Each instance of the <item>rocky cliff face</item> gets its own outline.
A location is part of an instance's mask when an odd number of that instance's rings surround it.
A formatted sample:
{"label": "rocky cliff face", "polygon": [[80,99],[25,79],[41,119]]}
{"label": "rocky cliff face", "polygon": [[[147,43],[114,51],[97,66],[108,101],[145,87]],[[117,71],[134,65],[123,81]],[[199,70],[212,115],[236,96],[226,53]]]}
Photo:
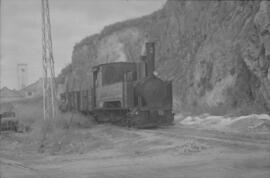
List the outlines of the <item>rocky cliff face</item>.
{"label": "rocky cliff face", "polygon": [[215,114],[226,114],[231,113],[240,114],[254,112],[264,112],[270,110],[270,2],[251,1],[187,1],[168,0],[162,9],[148,16],[111,25],[107,27],[99,34],[85,38],[79,43],[75,45],[72,58],[72,68],[69,73],[63,75],[69,88],[90,86],[91,66],[101,63],[116,61],[135,61],[139,59],[145,40],[155,41],[157,50],[156,59],[156,65],[157,71],[162,78],[174,81],[174,102],[176,111],[186,111],[195,113],[208,112]]}

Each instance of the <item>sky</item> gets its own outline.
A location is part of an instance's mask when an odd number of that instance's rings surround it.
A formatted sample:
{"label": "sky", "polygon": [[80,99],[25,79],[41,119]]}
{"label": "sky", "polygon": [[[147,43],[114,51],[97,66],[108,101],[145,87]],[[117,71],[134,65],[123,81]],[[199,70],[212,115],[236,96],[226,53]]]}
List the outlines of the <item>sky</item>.
{"label": "sky", "polygon": [[[99,32],[106,26],[113,23],[146,15],[161,8],[164,4],[166,0],[49,0],[50,6],[50,10],[53,46],[53,50],[55,62],[55,74],[59,74],[62,68],[71,62],[71,58],[73,46],[85,37]],[[39,79],[42,75],[42,65],[41,16],[41,0],[0,0],[1,4],[1,27],[0,41],[1,53],[0,70],[1,88],[5,86],[12,89],[18,89],[17,64],[26,63],[28,67],[27,83],[29,84]]]}

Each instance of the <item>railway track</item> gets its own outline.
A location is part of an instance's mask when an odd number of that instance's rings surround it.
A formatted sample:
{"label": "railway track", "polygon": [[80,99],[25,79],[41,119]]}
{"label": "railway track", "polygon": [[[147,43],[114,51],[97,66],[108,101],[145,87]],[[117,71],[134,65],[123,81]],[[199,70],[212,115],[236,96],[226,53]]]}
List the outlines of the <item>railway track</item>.
{"label": "railway track", "polygon": [[161,127],[160,129],[154,130],[146,130],[145,132],[154,134],[161,135],[173,138],[190,139],[194,139],[210,143],[217,143],[229,146],[247,146],[257,148],[268,149],[270,152],[270,133],[260,134],[252,133],[248,133],[242,134],[244,133],[228,132],[212,130],[206,130],[194,128],[189,128],[181,126],[170,126],[168,127]]}

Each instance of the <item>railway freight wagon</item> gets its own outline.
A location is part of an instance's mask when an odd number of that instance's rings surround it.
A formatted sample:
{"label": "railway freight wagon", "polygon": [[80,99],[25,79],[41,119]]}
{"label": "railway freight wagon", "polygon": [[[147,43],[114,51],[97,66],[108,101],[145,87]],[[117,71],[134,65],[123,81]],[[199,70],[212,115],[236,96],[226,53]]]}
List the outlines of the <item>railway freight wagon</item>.
{"label": "railway freight wagon", "polygon": [[165,81],[161,79],[154,74],[155,66],[155,48],[154,43],[149,42],[145,44],[146,51],[146,55],[141,57],[140,62],[136,63],[132,62],[116,62],[103,64],[93,67],[93,80],[92,87],[86,90],[74,91],[68,91],[61,94],[62,105],[60,107],[61,111],[80,112],[86,114],[90,114],[95,117],[97,122],[108,122],[128,126],[140,128],[145,128],[156,127],[160,125],[171,124],[174,119],[174,115],[172,112],[172,81]]}

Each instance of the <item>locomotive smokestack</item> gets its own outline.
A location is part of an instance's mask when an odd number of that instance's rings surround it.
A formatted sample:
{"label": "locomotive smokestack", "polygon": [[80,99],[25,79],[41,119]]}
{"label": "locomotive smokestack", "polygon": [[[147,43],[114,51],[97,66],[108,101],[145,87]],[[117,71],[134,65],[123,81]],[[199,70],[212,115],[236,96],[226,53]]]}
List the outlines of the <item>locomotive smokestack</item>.
{"label": "locomotive smokestack", "polygon": [[146,70],[147,76],[149,76],[153,75],[153,73],[155,69],[155,43],[153,42],[148,42],[145,44],[146,52]]}
{"label": "locomotive smokestack", "polygon": [[146,63],[147,59],[146,56],[142,56],[140,57],[140,61],[141,62],[137,63],[137,79],[139,80],[145,78],[147,74],[146,71]]}

